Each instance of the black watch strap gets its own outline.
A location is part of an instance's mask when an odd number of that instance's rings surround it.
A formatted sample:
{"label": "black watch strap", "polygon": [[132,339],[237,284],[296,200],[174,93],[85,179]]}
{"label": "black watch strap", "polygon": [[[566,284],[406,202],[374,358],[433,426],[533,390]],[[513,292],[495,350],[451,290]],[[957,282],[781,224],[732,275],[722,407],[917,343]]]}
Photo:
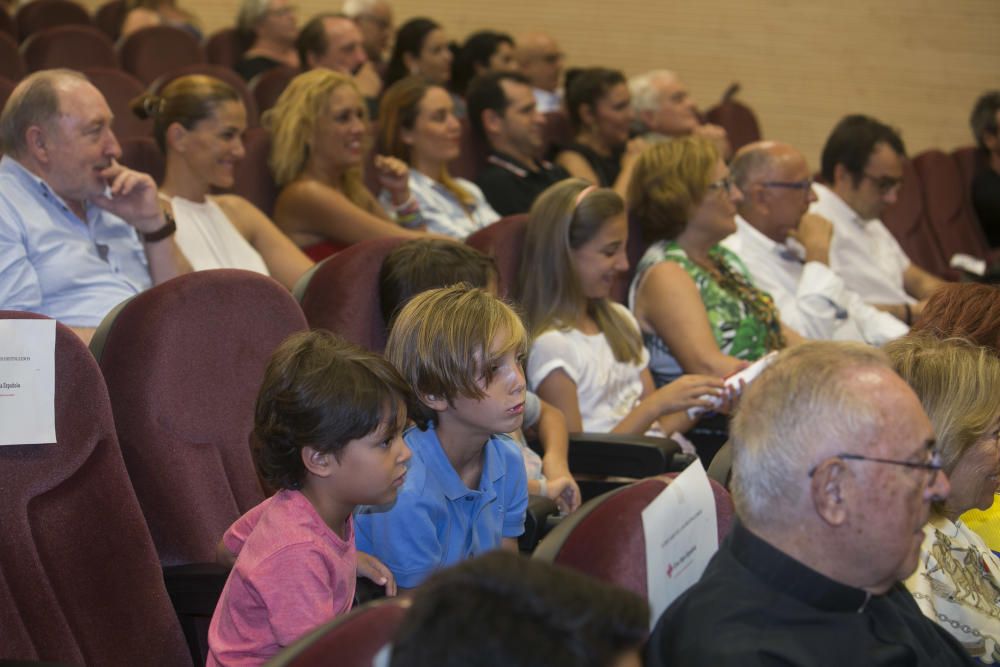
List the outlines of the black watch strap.
{"label": "black watch strap", "polygon": [[163,215],[166,222],[163,226],[155,231],[148,233],[139,232],[144,243],[154,243],[166,239],[175,233],[177,229],[175,220],[171,213],[167,211],[163,211]]}

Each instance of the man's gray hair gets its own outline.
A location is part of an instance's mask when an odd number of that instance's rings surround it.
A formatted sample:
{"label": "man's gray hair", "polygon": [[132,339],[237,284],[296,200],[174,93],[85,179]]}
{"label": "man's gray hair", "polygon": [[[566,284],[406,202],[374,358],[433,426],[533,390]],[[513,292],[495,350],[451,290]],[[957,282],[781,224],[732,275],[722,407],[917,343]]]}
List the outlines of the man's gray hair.
{"label": "man's gray hair", "polygon": [[378,0],[345,0],[342,7],[341,12],[345,15],[351,18],[355,18],[363,14],[367,14],[373,12]]}
{"label": "man's gray hair", "polygon": [[27,149],[26,131],[33,125],[47,125],[57,118],[60,112],[59,101],[58,84],[67,79],[74,79],[86,82],[88,78],[80,72],[68,69],[50,69],[36,72],[23,79],[14,89],[0,115],[0,149],[15,158],[23,157]]}
{"label": "man's gray hair", "polygon": [[633,108],[636,112],[656,110],[660,103],[660,94],[655,85],[658,80],[677,80],[677,75],[672,70],[660,69],[647,72],[629,79],[629,89]]}
{"label": "man's gray hair", "polygon": [[827,457],[846,451],[853,451],[876,442],[882,431],[883,416],[873,395],[852,379],[865,369],[891,369],[888,359],[881,351],[859,343],[812,341],[785,350],[746,391],[740,401],[730,427],[733,456],[732,496],[738,515],[748,525],[781,525],[797,520],[796,509],[801,502],[810,469]]}

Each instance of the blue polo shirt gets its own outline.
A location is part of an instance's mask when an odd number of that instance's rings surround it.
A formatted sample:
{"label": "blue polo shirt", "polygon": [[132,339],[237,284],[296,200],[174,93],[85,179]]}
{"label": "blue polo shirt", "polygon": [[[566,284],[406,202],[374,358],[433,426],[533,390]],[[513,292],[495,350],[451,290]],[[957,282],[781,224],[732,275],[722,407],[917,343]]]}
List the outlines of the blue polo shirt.
{"label": "blue polo shirt", "polygon": [[4,156],[0,162],[0,308],[41,313],[71,326],[96,327],[107,313],[122,301],[150,287],[151,280],[143,247],[134,228],[123,220],[95,206],[86,205],[86,222],[78,218],[48,185],[9,156]]}
{"label": "blue polo shirt", "polygon": [[394,574],[397,584],[406,588],[414,588],[436,570],[499,547],[502,539],[518,537],[523,533],[528,496],[524,461],[517,444],[506,435],[494,435],[485,443],[483,469],[478,490],[467,488],[447,458],[432,425],[426,432],[412,426],[403,436],[412,453],[406,480],[392,506],[359,506],[355,519],[356,549],[377,556]]}

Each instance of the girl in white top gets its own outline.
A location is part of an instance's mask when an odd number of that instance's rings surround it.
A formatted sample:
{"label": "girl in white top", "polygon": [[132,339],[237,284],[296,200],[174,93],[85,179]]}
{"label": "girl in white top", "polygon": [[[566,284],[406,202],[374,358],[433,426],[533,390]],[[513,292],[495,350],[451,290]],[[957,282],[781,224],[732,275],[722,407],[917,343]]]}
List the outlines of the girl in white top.
{"label": "girl in white top", "polygon": [[568,179],[549,188],[536,201],[530,213],[517,289],[533,342],[528,358],[527,375],[530,388],[564,413],[569,431],[605,432],[662,435],[687,430],[693,423],[683,411],[693,406],[712,407],[702,396],[720,394],[724,387],[722,379],[690,374],[654,390],[638,325],[628,310],[610,300],[612,285],[629,266],[625,253],[628,229],[622,198],[609,188],[597,188],[580,179]]}
{"label": "girl in white top", "polygon": [[500,216],[488,203],[478,186],[466,180],[449,176],[447,165],[460,155],[461,124],[455,115],[453,99],[443,87],[427,83],[423,77],[410,76],[397,82],[388,88],[380,101],[379,119],[380,147],[389,154],[410,165],[409,190],[419,203],[422,217],[428,231],[462,240],[472,233],[498,220]]}
{"label": "girl in white top", "polygon": [[231,188],[234,182],[234,166],[245,155],[241,137],[246,128],[246,112],[239,94],[222,81],[204,75],[191,75],[175,79],[162,90],[161,95],[144,95],[133,102],[133,111],[141,117],[154,119],[154,135],[166,158],[165,176],[160,191],[163,208],[176,219],[176,243],[193,269],[238,268],[269,274],[290,289],[312,263],[262,212],[245,199],[236,195],[208,195],[212,188]]}

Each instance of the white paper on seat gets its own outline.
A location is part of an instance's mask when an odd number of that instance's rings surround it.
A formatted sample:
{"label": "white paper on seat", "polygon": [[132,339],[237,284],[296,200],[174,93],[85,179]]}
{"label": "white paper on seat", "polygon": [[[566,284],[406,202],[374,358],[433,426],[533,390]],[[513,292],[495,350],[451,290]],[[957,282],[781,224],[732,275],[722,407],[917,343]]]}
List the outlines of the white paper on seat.
{"label": "white paper on seat", "polygon": [[718,548],[717,520],[714,495],[708,478],[700,460],[696,460],[670,483],[643,511],[641,515],[646,545],[647,588],[651,610],[651,628],[670,604],[700,578],[708,562]]}
{"label": "white paper on seat", "polygon": [[55,383],[55,320],[0,320],[0,445],[10,445],[52,443],[56,442],[54,397]]}

